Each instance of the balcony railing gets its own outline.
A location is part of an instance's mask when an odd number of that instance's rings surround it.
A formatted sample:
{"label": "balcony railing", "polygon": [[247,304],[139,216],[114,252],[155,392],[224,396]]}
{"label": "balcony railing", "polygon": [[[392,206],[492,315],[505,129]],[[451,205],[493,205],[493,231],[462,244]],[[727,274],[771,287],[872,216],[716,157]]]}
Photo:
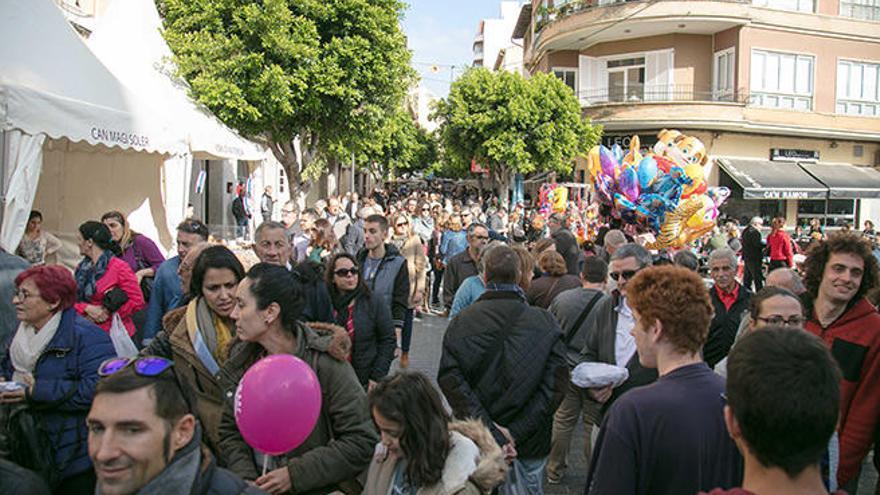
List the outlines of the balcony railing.
{"label": "balcony railing", "polygon": [[716,102],[745,104],[751,102],[748,93],[743,89],[713,90],[709,88],[692,85],[630,85],[625,87],[619,86],[582,90],[576,92],[576,96],[584,103],[595,105],[610,103],[631,103],[635,104],[644,103],[681,102]]}

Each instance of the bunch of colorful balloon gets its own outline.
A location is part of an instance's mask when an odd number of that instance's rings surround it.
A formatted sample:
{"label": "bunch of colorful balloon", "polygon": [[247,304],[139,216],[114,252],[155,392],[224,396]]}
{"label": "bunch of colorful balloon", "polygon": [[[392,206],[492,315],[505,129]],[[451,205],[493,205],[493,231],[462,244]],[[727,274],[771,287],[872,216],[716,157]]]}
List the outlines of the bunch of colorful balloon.
{"label": "bunch of colorful balloon", "polygon": [[539,190],[539,197],[540,203],[539,212],[546,217],[553,213],[562,213],[566,211],[569,194],[568,188],[558,184],[552,183],[544,183]]}
{"label": "bunch of colorful balloon", "polygon": [[653,232],[656,240],[646,247],[653,249],[685,246],[714,228],[720,205],[727,199],[731,192],[725,187],[707,187],[705,176],[708,157],[703,143],[698,139],[675,130],[664,129],[658,135],[659,140],[649,153],[641,155],[639,136],[632,136],[630,149],[625,152],[618,144],[612,147],[596,146],[589,152],[588,159],[591,181],[599,201],[610,208],[613,216],[628,224],[634,224],[638,230]]}

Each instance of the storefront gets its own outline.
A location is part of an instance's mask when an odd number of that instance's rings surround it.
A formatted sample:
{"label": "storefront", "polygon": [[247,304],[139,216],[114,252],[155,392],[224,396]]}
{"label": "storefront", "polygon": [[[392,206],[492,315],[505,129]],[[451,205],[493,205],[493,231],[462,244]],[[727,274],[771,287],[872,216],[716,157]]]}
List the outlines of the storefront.
{"label": "storefront", "polygon": [[859,167],[847,164],[818,163],[787,159],[765,160],[724,157],[716,157],[715,161],[723,173],[719,175],[719,185],[731,188],[731,196],[722,208],[724,214],[743,223],[753,216],[761,216],[767,221],[776,216],[785,217],[789,226],[806,224],[816,217],[829,227],[841,227],[847,224],[857,228],[859,223],[870,216],[866,202],[874,203],[880,196],[880,172],[870,167]]}

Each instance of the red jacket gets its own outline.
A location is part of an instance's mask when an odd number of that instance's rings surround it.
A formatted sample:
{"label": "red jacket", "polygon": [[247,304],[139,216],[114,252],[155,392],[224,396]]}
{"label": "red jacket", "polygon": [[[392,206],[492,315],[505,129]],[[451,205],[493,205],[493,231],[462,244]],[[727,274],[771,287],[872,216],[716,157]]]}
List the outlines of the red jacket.
{"label": "red jacket", "polygon": [[[74,307],[79,314],[84,315],[85,307],[90,304],[100,306],[106,292],[116,287],[121,288],[128,296],[128,301],[120,307],[117,313],[121,318],[130,336],[134,335],[136,329],[131,317],[133,313],[144,308],[145,304],[137,278],[127,263],[116,257],[112,257],[103,276],[97,280],[95,293],[88,302],[77,302]],[[97,325],[109,333],[112,322],[112,316],[105,321]]]}
{"label": "red jacket", "polygon": [[792,242],[789,235],[784,230],[780,229],[770,234],[766,240],[770,255],[770,260],[785,260],[789,267],[794,267],[793,256]]}
{"label": "red jacket", "polygon": [[821,338],[829,346],[843,373],[841,384],[841,412],[839,422],[840,446],[840,461],[837,480],[842,487],[857,474],[861,464],[871,447],[880,416],[880,314],[874,306],[863,298],[842,315],[826,329],[822,329],[815,315],[806,323],[806,329]]}

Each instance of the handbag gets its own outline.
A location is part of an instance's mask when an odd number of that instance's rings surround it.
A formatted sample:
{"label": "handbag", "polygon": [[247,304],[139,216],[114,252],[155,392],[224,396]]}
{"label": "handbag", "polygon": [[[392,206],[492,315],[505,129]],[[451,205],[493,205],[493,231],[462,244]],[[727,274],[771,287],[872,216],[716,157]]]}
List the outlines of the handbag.
{"label": "handbag", "polygon": [[531,495],[539,493],[529,482],[527,473],[522,463],[515,458],[511,463],[506,478],[497,488],[497,495]]}
{"label": "handbag", "polygon": [[[25,404],[11,404],[4,408],[5,417],[4,422],[5,432],[8,439],[8,459],[18,465],[34,472],[48,484],[51,489],[57,488],[63,479],[62,474],[77,452],[77,448],[72,449],[66,459],[58,462],[55,457],[55,446],[59,442],[52,442],[49,434],[43,426],[36,412],[29,406]],[[77,444],[82,441],[77,428]],[[63,429],[56,436],[60,437]]]}
{"label": "handbag", "polygon": [[138,351],[121,319],[117,312],[112,315],[112,321],[109,333],[117,356],[122,357],[132,357],[138,354]]}

